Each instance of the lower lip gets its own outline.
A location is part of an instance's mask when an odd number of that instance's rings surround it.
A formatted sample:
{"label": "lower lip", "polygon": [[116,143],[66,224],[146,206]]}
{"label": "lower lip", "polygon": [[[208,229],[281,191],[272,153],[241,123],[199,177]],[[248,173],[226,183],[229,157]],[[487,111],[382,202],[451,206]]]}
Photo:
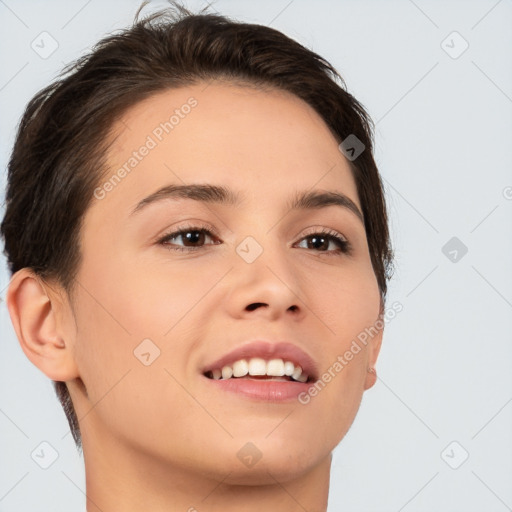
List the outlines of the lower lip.
{"label": "lower lip", "polygon": [[294,381],[283,381],[261,380],[241,378],[220,379],[216,380],[207,378],[213,385],[224,391],[238,394],[248,398],[269,402],[282,402],[297,399],[298,395],[308,390],[312,383],[302,383]]}

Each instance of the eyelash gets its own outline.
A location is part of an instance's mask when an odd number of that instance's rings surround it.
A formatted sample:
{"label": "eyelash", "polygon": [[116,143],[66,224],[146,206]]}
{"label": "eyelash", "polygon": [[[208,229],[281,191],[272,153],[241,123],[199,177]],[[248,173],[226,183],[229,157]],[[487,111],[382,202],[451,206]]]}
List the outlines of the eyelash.
{"label": "eyelash", "polygon": [[[205,226],[183,226],[172,232],[166,234],[158,240],[158,244],[165,246],[168,246],[168,250],[173,250],[183,252],[192,252],[200,249],[203,247],[187,247],[173,246],[167,243],[168,241],[176,238],[186,233],[193,232],[203,233],[212,238],[218,238],[217,235]],[[353,250],[350,242],[340,236],[340,234],[333,230],[327,229],[321,229],[318,231],[316,230],[303,236],[300,241],[305,239],[314,235],[322,235],[330,240],[334,240],[339,246],[338,250],[317,251],[328,256],[334,256],[351,255]]]}

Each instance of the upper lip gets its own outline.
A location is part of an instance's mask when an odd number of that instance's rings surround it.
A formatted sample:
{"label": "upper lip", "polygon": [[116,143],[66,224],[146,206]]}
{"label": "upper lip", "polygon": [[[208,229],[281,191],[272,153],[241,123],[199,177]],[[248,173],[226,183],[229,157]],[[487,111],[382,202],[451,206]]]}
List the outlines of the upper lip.
{"label": "upper lip", "polygon": [[251,341],[246,342],[236,348],[213,362],[206,365],[203,369],[203,374],[216,369],[221,369],[226,365],[230,366],[235,362],[242,359],[250,360],[249,359],[258,357],[266,360],[277,359],[281,359],[284,361],[290,361],[297,365],[301,366],[303,373],[316,380],[317,374],[317,366],[312,357],[299,347],[290,342],[285,341],[274,343],[262,340]]}

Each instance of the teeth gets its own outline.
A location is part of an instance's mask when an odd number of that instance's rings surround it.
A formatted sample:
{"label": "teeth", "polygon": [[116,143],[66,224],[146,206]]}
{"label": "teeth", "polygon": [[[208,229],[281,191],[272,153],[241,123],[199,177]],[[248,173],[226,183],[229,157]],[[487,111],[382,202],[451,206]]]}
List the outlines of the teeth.
{"label": "teeth", "polygon": [[249,366],[246,360],[240,360],[236,362],[235,362],[233,366],[233,376],[236,377],[242,377],[248,374],[249,372]]}
{"label": "teeth", "polygon": [[284,374],[287,376],[292,376],[293,373],[295,369],[293,362],[288,361],[284,363]]}
{"label": "teeth", "polygon": [[293,374],[292,372],[292,377],[293,379],[298,380],[302,373],[302,369],[300,366],[296,366],[298,367],[295,367]]}
{"label": "teeth", "polygon": [[231,367],[229,366],[224,366],[221,371],[222,379],[228,379],[232,377],[233,373],[233,371]]}
{"label": "teeth", "polygon": [[267,364],[267,375],[272,376],[284,376],[284,363],[282,359],[272,359],[274,360],[270,360]]}
{"label": "teeth", "polygon": [[296,381],[305,383],[308,379],[308,375],[303,373],[301,366],[295,366],[293,362],[289,361],[284,361],[278,358],[267,361],[261,358],[251,358],[250,360],[242,359],[235,362],[231,366],[227,365],[220,369],[213,369],[210,374],[212,378],[216,380],[223,379],[228,379],[233,377],[256,376],[280,377],[287,376]]}
{"label": "teeth", "polygon": [[255,376],[262,375],[266,375],[267,369],[267,364],[265,360],[260,358],[252,358],[249,362],[249,374]]}

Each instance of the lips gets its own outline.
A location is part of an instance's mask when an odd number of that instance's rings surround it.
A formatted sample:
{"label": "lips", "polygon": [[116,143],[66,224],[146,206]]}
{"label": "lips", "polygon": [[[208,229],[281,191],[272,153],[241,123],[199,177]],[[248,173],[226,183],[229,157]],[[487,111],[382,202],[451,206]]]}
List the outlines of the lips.
{"label": "lips", "polygon": [[[231,377],[250,378],[257,375],[263,381],[265,373],[269,379],[275,376],[283,375],[287,377],[279,379],[288,382],[292,380],[300,380],[300,382],[306,382],[316,381],[318,373],[316,365],[312,358],[306,352],[290,342],[271,343],[267,341],[259,340],[247,342],[204,367],[202,373],[207,377],[217,379],[227,379]],[[279,360],[283,361],[285,368],[291,369],[283,374],[278,371],[281,366]],[[267,363],[267,372],[260,367]],[[298,376],[302,374],[302,379]],[[293,372],[291,364],[293,364]]]}

